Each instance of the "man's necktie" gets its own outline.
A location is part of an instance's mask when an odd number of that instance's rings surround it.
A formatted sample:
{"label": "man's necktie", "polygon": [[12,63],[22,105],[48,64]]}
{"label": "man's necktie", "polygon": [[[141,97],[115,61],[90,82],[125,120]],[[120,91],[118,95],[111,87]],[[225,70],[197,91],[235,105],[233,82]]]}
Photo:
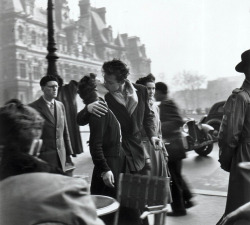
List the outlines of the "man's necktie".
{"label": "man's necktie", "polygon": [[50,110],[53,116],[54,116],[54,103],[50,103]]}

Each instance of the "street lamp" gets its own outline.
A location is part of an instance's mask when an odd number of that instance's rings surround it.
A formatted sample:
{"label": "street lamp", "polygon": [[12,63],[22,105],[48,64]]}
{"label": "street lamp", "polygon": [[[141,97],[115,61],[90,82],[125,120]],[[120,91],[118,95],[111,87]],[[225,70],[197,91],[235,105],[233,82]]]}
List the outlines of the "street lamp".
{"label": "street lamp", "polygon": [[58,76],[57,68],[56,63],[57,59],[59,58],[56,53],[55,53],[57,49],[54,37],[54,28],[53,9],[54,7],[53,0],[48,0],[47,17],[48,36],[48,43],[47,47],[48,53],[46,57],[48,61],[48,64],[47,75]]}

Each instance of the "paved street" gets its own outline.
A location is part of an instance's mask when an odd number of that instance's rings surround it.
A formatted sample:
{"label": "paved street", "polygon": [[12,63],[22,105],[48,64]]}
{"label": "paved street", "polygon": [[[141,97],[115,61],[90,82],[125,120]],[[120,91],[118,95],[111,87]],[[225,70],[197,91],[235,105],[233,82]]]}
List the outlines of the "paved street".
{"label": "paved street", "polygon": [[[200,157],[193,151],[187,153],[187,158],[183,160],[183,174],[190,186],[194,195],[194,201],[197,203],[195,207],[188,209],[188,214],[183,217],[167,217],[167,225],[174,225],[178,224],[182,225],[214,225],[220,218],[223,213],[225,207],[227,186],[228,180],[228,173],[227,173],[220,169],[218,161],[218,148],[216,143],[213,152],[209,156],[205,157]],[[73,159],[76,164],[76,169],[73,174],[78,174],[85,175],[89,176],[88,180],[90,181],[92,173],[93,165],[90,154],[89,155],[88,147],[86,142],[88,138],[88,133],[83,134],[84,153],[80,155]]]}
{"label": "paved street", "polygon": [[187,158],[183,160],[183,173],[186,178],[190,184],[195,193],[203,193],[207,194],[208,193],[225,196],[226,195],[229,176],[230,174],[221,169],[218,160],[218,146],[215,142],[213,151],[206,157],[202,157],[197,154],[193,151],[187,152]]}

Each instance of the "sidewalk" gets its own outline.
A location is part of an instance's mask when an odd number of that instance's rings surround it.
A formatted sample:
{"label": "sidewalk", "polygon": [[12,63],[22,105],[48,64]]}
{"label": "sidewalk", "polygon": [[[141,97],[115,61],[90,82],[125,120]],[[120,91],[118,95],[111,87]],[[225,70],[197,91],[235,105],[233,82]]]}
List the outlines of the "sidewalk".
{"label": "sidewalk", "polygon": [[200,194],[196,194],[194,198],[194,200],[197,204],[196,206],[191,208],[187,210],[187,214],[186,216],[176,217],[167,217],[167,225],[214,225],[218,222],[222,215],[225,209],[226,197],[207,195]]}
{"label": "sidewalk", "polygon": [[[167,217],[166,224],[169,225],[215,225],[223,214],[225,207],[226,199],[225,195],[220,197],[220,193],[212,192],[211,193],[207,191],[203,192],[200,190],[193,190],[194,196],[193,200],[195,201],[196,205],[193,207],[187,210],[187,215],[179,217]],[[72,159],[76,165],[76,169],[74,172],[75,175],[84,175],[89,176],[88,181],[90,181],[92,175],[93,165],[91,157],[87,147],[85,147],[85,152],[79,155],[75,158]],[[171,211],[171,207],[169,205],[169,211]],[[152,218],[149,219],[152,220]]]}

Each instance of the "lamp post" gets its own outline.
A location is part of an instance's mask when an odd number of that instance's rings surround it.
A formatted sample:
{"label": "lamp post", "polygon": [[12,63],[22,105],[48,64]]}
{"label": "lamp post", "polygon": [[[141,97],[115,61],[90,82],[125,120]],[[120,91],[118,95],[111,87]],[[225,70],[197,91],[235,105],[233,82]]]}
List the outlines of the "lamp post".
{"label": "lamp post", "polygon": [[56,63],[57,59],[59,58],[56,53],[55,53],[57,49],[54,37],[54,28],[53,9],[54,7],[53,0],[48,0],[47,17],[48,36],[48,43],[47,47],[48,53],[46,57],[48,61],[48,64],[47,75],[58,76],[57,68]]}

